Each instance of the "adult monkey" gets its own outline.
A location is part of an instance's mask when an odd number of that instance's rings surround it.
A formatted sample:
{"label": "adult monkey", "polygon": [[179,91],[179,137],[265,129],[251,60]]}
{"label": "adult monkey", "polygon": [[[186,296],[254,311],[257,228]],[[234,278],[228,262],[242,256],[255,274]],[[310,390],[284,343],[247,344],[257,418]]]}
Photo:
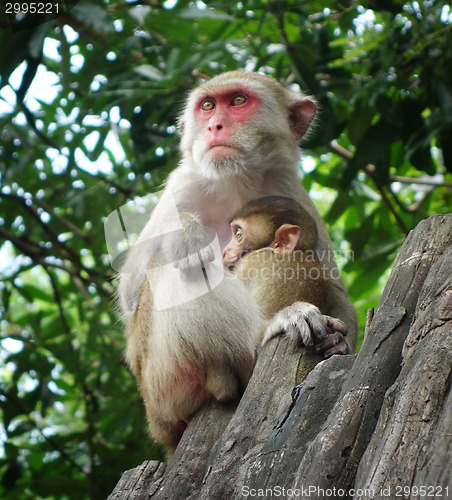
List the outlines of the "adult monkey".
{"label": "adult monkey", "polygon": [[[300,182],[299,175],[300,152],[297,144],[314,118],[316,106],[312,98],[286,90],[272,78],[252,73],[236,71],[218,75],[191,92],[180,120],[182,161],[170,175],[162,196],[121,271],[119,290],[120,304],[126,318],[127,360],[136,377],[145,405],[151,435],[172,454],[191,414],[212,395],[221,402],[235,397],[246,384],[251,374],[256,350],[265,323],[255,302],[242,284],[227,273],[217,284],[209,266],[218,260],[214,245],[219,241],[219,261],[221,267],[221,250],[230,238],[229,222],[234,214],[248,201],[267,195],[286,195],[296,200],[314,217],[318,231],[317,255],[334,280],[334,300],[328,314],[341,320],[348,326],[348,338],[352,344],[356,336],[356,315],[345,291],[335,264],[330,240],[323,222]],[[287,308],[286,324],[306,322],[311,329],[322,329],[325,323],[322,316],[302,303],[297,309]],[[208,282],[209,293],[200,293],[206,277]],[[190,290],[196,290],[191,301]]]}

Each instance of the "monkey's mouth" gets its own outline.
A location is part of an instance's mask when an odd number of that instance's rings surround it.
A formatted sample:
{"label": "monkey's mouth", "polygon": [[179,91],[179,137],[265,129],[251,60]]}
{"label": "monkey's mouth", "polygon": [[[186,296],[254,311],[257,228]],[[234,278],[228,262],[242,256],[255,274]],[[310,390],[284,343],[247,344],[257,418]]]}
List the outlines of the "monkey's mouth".
{"label": "monkey's mouth", "polygon": [[214,143],[209,146],[208,151],[210,151],[217,148],[221,148],[232,149],[238,151],[238,149],[234,146],[230,144],[224,143]]}

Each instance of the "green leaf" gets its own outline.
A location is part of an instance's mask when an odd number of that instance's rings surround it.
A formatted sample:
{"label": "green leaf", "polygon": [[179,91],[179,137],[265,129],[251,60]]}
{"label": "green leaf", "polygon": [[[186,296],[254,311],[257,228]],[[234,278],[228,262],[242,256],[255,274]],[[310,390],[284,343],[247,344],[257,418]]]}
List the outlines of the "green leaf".
{"label": "green leaf", "polygon": [[349,162],[344,172],[341,182],[341,186],[345,188],[350,185],[359,170],[368,165],[374,165],[376,176],[383,184],[387,182],[390,164],[390,148],[392,139],[394,136],[394,127],[389,123],[381,119],[374,125],[373,125],[365,132],[357,145],[356,151],[353,157]]}
{"label": "green leaf", "polygon": [[160,81],[162,81],[165,77],[163,73],[158,69],[155,67],[151,65],[141,65],[135,68],[135,72],[151,80]]}
{"label": "green leaf", "polygon": [[22,467],[19,461],[12,461],[9,465],[5,472],[3,473],[1,481],[2,486],[8,490],[13,488],[15,484],[22,476]]}
{"label": "green leaf", "polygon": [[207,8],[205,9],[199,9],[195,7],[191,7],[180,11],[177,15],[180,19],[188,20],[207,19],[213,21],[224,21],[233,22],[234,18],[228,15],[217,10]]}
{"label": "green leaf", "polygon": [[85,24],[83,25],[89,26],[93,29],[106,33],[114,32],[114,28],[106,10],[103,8],[90,2],[80,2],[72,8],[71,14]]}
{"label": "green leaf", "polygon": [[45,288],[39,288],[36,286],[29,284],[27,284],[22,286],[18,289],[23,296],[30,302],[33,302],[37,300],[41,300],[50,303],[54,303],[55,301],[54,297],[48,293]]}

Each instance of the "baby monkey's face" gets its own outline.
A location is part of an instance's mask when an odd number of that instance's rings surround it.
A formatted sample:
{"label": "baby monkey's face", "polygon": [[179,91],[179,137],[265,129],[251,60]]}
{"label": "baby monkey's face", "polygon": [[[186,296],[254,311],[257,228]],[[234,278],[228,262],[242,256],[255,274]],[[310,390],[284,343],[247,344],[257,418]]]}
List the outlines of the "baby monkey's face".
{"label": "baby monkey's face", "polygon": [[223,254],[223,265],[229,269],[233,270],[237,261],[249,252],[264,249],[268,249],[276,253],[290,252],[294,249],[300,236],[300,227],[290,224],[284,224],[275,230],[272,224],[263,215],[255,214],[246,218],[241,218],[233,219],[230,224],[231,230],[231,240],[224,249]]}

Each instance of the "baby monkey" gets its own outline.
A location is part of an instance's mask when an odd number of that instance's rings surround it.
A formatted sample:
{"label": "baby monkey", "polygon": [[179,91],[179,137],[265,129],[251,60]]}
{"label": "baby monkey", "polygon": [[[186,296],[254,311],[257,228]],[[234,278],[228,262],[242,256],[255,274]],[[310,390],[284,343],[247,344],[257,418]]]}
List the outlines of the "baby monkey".
{"label": "baby monkey", "polygon": [[[347,333],[347,327],[343,322],[328,315],[333,297],[333,280],[329,279],[327,269],[322,266],[316,256],[317,240],[317,227],[313,218],[293,199],[282,196],[268,196],[248,202],[233,218],[231,222],[232,239],[223,251],[223,263],[250,291],[264,314],[269,318],[273,318],[264,333],[262,344],[283,331],[294,341],[309,346],[314,345],[317,352],[326,358],[336,354],[344,354],[348,352],[348,346],[344,338]],[[310,314],[308,324],[303,320],[299,324],[285,321],[296,310],[311,310],[313,308],[318,310],[317,321]]]}

